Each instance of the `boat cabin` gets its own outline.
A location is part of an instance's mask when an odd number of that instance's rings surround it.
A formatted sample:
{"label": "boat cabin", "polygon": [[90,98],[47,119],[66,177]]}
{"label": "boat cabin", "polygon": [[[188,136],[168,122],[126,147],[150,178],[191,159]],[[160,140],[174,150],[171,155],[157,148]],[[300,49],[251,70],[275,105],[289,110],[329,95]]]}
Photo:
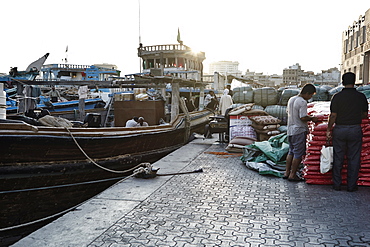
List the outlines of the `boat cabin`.
{"label": "boat cabin", "polygon": [[181,44],[156,45],[150,46],[143,46],[141,43],[138,49],[138,55],[142,60],[142,69],[144,74],[149,74],[155,76],[165,76],[167,75],[185,79],[192,79],[200,81],[202,80],[203,62],[206,58],[204,52],[193,52],[191,48],[185,45]]}
{"label": "boat cabin", "polygon": [[120,72],[115,65],[106,66],[86,65],[62,64],[49,64],[45,65],[41,68],[42,76],[43,81],[53,80],[61,80],[82,81],[105,81],[110,80],[112,76],[119,76]]}

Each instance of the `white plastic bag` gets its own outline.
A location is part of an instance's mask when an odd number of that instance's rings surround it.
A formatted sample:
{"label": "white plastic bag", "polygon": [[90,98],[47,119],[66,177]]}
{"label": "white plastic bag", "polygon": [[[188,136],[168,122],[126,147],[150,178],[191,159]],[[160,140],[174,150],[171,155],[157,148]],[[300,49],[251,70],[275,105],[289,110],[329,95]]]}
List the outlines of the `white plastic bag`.
{"label": "white plastic bag", "polygon": [[320,158],[320,171],[322,174],[326,173],[332,169],[333,157],[333,148],[331,145],[330,147],[322,146]]}

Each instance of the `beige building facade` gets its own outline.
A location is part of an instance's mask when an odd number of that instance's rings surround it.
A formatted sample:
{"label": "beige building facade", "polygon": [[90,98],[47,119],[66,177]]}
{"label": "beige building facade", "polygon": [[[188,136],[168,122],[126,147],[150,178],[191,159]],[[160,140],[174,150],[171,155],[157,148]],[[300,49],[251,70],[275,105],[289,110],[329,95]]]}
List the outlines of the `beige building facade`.
{"label": "beige building facade", "polygon": [[341,70],[341,74],[348,72],[352,72],[356,74],[356,84],[369,84],[370,80],[369,75],[370,77],[370,8],[365,13],[365,15],[360,15],[358,19],[353,22],[342,34],[342,51]]}
{"label": "beige building facade", "polygon": [[238,69],[239,63],[240,62],[234,61],[217,61],[219,62],[214,62],[210,63],[209,68],[209,74],[213,74],[216,72],[220,73],[224,75],[228,75],[241,76],[242,72]]}

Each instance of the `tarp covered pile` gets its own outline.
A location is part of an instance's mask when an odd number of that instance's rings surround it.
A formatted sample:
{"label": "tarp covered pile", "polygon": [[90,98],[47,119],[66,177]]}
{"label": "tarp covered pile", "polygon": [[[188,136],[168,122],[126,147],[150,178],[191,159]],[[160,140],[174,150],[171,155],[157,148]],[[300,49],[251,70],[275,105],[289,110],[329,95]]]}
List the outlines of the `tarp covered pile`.
{"label": "tarp covered pile", "polygon": [[244,148],[244,153],[241,158],[245,163],[248,168],[254,170],[258,171],[262,175],[273,175],[278,177],[282,177],[285,170],[285,161],[289,148],[289,146],[286,133],[282,133],[282,134],[271,137],[268,141],[256,142],[253,144],[249,145]]}
{"label": "tarp covered pile", "polygon": [[[326,137],[327,122],[330,111],[330,102],[314,102],[308,104],[308,114],[318,117],[319,122],[314,123],[310,123],[309,127],[310,131],[307,141],[307,152],[303,162],[305,166],[304,171],[304,177],[307,184],[332,184],[332,175],[331,171],[324,173],[320,173],[320,161],[321,151],[324,146],[333,145],[327,142]],[[358,185],[363,185],[370,186],[370,132],[369,119],[364,119],[362,122],[362,127],[364,136],[363,139],[363,143],[361,155],[361,167],[359,175]],[[347,165],[345,160],[342,172],[342,183],[346,185],[347,169]]]}

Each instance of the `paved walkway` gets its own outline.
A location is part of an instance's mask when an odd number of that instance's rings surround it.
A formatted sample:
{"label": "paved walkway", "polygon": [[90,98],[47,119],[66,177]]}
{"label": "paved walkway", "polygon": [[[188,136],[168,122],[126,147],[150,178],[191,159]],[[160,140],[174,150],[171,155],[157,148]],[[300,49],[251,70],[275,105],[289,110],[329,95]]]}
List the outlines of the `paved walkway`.
{"label": "paved walkway", "polygon": [[209,152],[224,152],[224,146],[220,144],[208,144],[207,140],[197,139],[156,163],[155,167],[162,167],[158,173],[185,171],[191,171],[202,167],[205,172],[173,176],[163,176],[145,180],[133,178],[116,185],[74,211],[69,213],[18,242],[14,246],[161,246],[318,246],[370,246],[370,187],[360,187],[358,192],[332,191],[331,186],[317,185],[310,185],[300,182],[290,182],[280,178],[260,175],[254,171],[247,169],[237,156],[217,155]]}

